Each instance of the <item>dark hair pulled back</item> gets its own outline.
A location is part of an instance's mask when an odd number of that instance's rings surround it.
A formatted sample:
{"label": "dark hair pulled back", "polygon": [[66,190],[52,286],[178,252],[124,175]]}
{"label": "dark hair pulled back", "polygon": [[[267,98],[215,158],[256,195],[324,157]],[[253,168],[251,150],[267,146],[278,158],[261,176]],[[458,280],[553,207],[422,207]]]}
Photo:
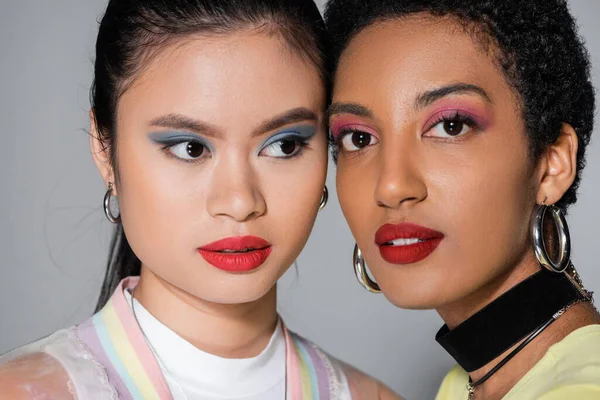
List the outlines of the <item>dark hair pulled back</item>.
{"label": "dark hair pulled back", "polygon": [[[278,35],[291,50],[318,69],[329,94],[330,76],[329,48],[324,23],[319,11],[313,0],[110,0],[101,21],[97,38],[94,71],[94,80],[91,90],[91,104],[100,141],[110,158],[118,185],[117,144],[116,137],[118,133],[116,128],[118,100],[140,73],[164,47],[193,35],[225,35],[245,30],[263,32],[270,35]],[[103,307],[122,278],[140,273],[141,263],[130,247],[121,224],[117,224],[111,243],[108,264],[96,309]]]}

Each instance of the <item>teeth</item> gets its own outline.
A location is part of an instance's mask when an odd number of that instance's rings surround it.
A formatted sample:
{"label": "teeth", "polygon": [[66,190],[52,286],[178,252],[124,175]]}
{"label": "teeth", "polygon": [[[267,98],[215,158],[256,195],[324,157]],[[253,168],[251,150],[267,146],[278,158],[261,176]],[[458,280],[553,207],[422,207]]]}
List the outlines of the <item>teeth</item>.
{"label": "teeth", "polygon": [[225,253],[233,254],[238,253],[244,253],[252,251],[254,251],[254,249],[250,249],[236,250],[225,249],[220,252]]}
{"label": "teeth", "polygon": [[417,238],[408,238],[404,239],[397,239],[391,242],[390,241],[390,245],[395,246],[407,246],[415,244],[416,244],[423,241],[422,240]]}

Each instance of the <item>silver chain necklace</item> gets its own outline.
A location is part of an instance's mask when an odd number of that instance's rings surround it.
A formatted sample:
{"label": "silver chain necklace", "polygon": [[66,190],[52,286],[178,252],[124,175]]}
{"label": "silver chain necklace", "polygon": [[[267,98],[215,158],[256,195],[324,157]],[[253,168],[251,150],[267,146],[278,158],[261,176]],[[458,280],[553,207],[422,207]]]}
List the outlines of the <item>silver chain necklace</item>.
{"label": "silver chain necklace", "polygon": [[152,345],[150,341],[146,335],[142,327],[136,314],[135,308],[135,304],[136,300],[134,297],[134,290],[131,294],[132,300],[132,309],[133,315],[140,330],[147,344],[150,349],[163,370],[176,385],[179,390],[185,399],[185,400],[189,400],[182,386],[170,371],[169,371],[164,362]]}

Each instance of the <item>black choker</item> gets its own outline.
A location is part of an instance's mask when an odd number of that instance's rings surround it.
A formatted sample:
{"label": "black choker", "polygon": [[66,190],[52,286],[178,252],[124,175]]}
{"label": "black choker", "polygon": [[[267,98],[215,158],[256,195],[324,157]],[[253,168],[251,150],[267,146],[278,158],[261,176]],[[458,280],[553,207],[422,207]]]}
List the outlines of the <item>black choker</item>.
{"label": "black choker", "polygon": [[[575,285],[565,273],[558,274],[542,270],[523,281],[499,297],[451,331],[445,324],[436,335],[436,340],[457,362],[466,372],[472,372],[488,364],[527,336],[531,336],[518,350],[528,343],[559,316],[561,310],[576,302],[589,300]],[[511,354],[498,368],[515,354]]]}

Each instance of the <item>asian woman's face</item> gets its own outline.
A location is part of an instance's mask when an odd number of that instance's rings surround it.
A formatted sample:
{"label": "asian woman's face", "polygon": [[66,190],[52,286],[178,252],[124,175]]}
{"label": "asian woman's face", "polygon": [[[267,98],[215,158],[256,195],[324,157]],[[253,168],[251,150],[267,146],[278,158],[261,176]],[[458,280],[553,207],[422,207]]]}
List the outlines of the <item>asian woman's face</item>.
{"label": "asian woman's face", "polygon": [[336,76],[330,123],[332,135],[338,144],[337,192],[346,218],[368,265],[387,298],[396,305],[409,308],[441,308],[465,298],[488,285],[499,284],[509,269],[527,259],[535,264],[529,239],[529,221],[538,196],[539,171],[528,153],[528,142],[518,98],[507,82],[494,57],[453,20],[416,16],[403,19],[377,23],[359,33],[342,54]]}
{"label": "asian woman's face", "polygon": [[[306,242],[316,217],[324,187],[327,163],[327,149],[324,115],[326,94],[318,69],[295,54],[280,38],[257,33],[242,32],[228,36],[193,38],[170,46],[160,52],[120,98],[117,117],[116,164],[118,177],[116,189],[123,226],[130,245],[145,267],[161,279],[194,296],[207,301],[228,304],[250,302],[266,294],[297,257]],[[99,162],[107,181],[111,181],[111,167]]]}

